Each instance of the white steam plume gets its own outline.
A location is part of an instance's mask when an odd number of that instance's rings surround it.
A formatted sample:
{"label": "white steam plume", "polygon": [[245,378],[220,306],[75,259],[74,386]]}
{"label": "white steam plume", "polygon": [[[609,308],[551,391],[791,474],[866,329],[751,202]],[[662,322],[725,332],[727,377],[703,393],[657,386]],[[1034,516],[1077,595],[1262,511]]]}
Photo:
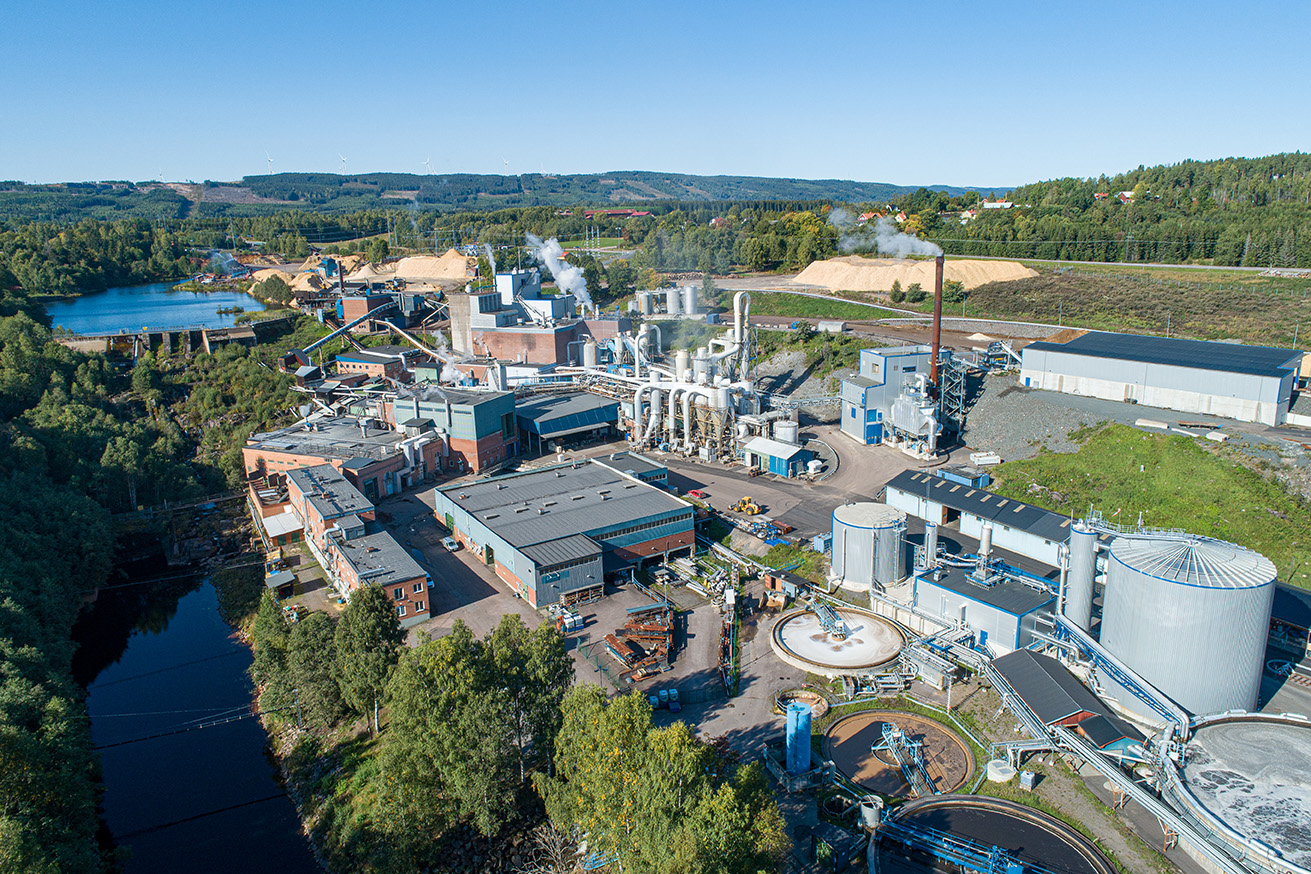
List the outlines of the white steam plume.
{"label": "white steam plume", "polygon": [[557,239],[553,237],[544,242],[533,234],[526,234],[527,242],[534,252],[535,257],[545,265],[555,280],[557,287],[570,293],[575,299],[584,316],[589,309],[596,310],[586,286],[586,282],[582,269],[569,264],[563,260],[564,252]]}
{"label": "white steam plume", "polygon": [[493,251],[489,244],[484,243],[484,249],[485,255],[490,267],[491,272],[493,276],[496,274],[497,264]]}
{"label": "white steam plume", "polygon": [[886,217],[880,217],[872,229],[868,224],[858,226],[850,212],[838,207],[830,213],[829,222],[840,232],[839,249],[845,253],[875,249],[881,254],[901,258],[911,255],[938,256],[942,251],[936,244],[899,231],[893,221]]}

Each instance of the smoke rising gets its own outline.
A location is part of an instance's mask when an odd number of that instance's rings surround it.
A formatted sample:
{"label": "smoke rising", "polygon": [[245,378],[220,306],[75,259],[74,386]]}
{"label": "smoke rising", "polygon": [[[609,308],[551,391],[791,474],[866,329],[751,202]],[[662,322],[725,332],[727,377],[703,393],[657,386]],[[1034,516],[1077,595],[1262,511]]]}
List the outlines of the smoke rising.
{"label": "smoke rising", "polygon": [[553,237],[545,242],[532,234],[526,234],[527,242],[534,252],[535,257],[546,266],[559,288],[568,292],[574,297],[584,315],[590,310],[596,310],[586,286],[586,281],[582,269],[569,264],[563,260],[564,252],[557,239]]}
{"label": "smoke rising", "polygon": [[497,268],[497,263],[492,249],[488,243],[483,246],[485,255],[490,267],[491,273],[495,275]]}
{"label": "smoke rising", "polygon": [[902,259],[910,255],[936,256],[942,254],[942,250],[935,244],[898,230],[894,221],[886,217],[880,217],[871,229],[870,224],[858,225],[853,214],[843,208],[835,208],[830,214],[829,221],[839,232],[839,250],[845,253],[876,250],[880,254]]}

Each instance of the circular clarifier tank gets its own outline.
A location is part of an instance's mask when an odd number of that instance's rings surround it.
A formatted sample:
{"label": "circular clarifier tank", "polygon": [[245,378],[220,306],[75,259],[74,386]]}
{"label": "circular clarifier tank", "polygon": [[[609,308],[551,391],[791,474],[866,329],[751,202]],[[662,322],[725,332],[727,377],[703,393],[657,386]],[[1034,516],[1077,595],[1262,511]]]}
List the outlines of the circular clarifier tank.
{"label": "circular clarifier tank", "polygon": [[[1072,828],[1047,815],[1015,803],[986,797],[955,795],[941,795],[906,803],[889,819],[913,827],[926,828],[967,840],[986,851],[996,846],[1024,865],[1026,871],[1032,866],[1063,874],[1114,874],[1115,868],[1095,846]],[[926,853],[909,851],[901,844],[885,836],[879,844],[878,869],[881,874],[923,874],[960,869],[943,867]]]}
{"label": "circular clarifier tank", "polygon": [[1311,767],[1311,726],[1302,718],[1254,715],[1221,716],[1199,722],[1186,746],[1182,766],[1169,768],[1164,776],[1173,801],[1191,811],[1225,841],[1260,859],[1269,869],[1280,872],[1311,872]]}
{"label": "circular clarifier tank", "polygon": [[877,710],[856,713],[834,722],[825,732],[823,744],[824,754],[844,776],[864,789],[886,796],[907,797],[910,793],[910,786],[900,768],[887,752],[873,752],[872,747],[882,741],[884,725],[892,725],[904,732],[908,740],[920,743],[928,776],[937,792],[951,792],[965,784],[974,772],[974,759],[967,743],[956,733],[944,725],[922,716],[906,712]]}
{"label": "circular clarifier tank", "polygon": [[785,614],[775,623],[770,642],[777,655],[788,664],[810,672],[832,677],[874,670],[893,662],[898,658],[905,641],[903,634],[894,624],[869,611],[853,607],[844,606],[833,608],[845,626],[846,635],[838,635],[826,630],[817,615],[809,609],[795,610]]}

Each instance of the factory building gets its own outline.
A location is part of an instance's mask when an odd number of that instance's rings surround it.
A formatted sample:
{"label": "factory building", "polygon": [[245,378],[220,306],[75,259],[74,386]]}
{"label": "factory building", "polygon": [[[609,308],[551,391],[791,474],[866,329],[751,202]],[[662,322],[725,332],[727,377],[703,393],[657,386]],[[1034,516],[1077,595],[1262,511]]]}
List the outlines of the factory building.
{"label": "factory building", "polygon": [[1187,413],[1206,414],[1271,425],[1281,424],[1288,412],[1301,365],[1302,353],[1297,350],[1089,331],[1065,342],[1034,342],[1023,349],[1019,385],[1164,408]]}
{"label": "factory building", "polygon": [[336,368],[339,375],[362,374],[375,379],[388,379],[406,382],[411,380],[414,360],[425,356],[420,350],[391,345],[339,353],[336,357]]}
{"label": "factory building", "polygon": [[510,392],[461,389],[431,385],[420,385],[402,395],[390,396],[381,403],[382,415],[389,422],[402,425],[413,420],[429,420],[444,442],[439,468],[455,476],[464,472],[475,472],[503,463],[519,453],[514,394]]}
{"label": "factory building", "polygon": [[1137,729],[1117,716],[1056,659],[1024,649],[1020,649],[994,660],[992,664],[1029,709],[1047,726],[1062,726],[1074,729],[1098,748],[1109,753],[1125,753],[1133,746],[1141,746],[1146,739]]}
{"label": "factory building", "polygon": [[568,602],[602,590],[605,573],[692,553],[694,545],[694,507],[659,488],[620,471],[623,459],[614,462],[594,459],[583,462],[561,464],[476,482],[450,485],[434,491],[436,517],[475,555],[488,565],[510,588],[536,608],[563,600]]}
{"label": "factory building", "polygon": [[939,566],[917,573],[914,581],[913,604],[921,610],[947,624],[964,623],[976,632],[978,645],[987,647],[994,654],[1001,655],[1025,648],[1035,641],[1035,630],[1051,624],[1055,595],[1009,576],[949,566]]}
{"label": "factory building", "polygon": [[405,430],[393,431],[369,419],[350,416],[317,416],[283,429],[251,435],[242,450],[243,461],[248,477],[263,476],[326,464],[343,473],[353,487],[372,501],[395,494],[438,476],[450,451],[444,437],[427,424],[413,422]]}
{"label": "factory building", "polygon": [[959,476],[951,478],[909,469],[890,480],[886,487],[886,503],[920,519],[942,525],[957,521],[962,534],[981,539],[984,522],[992,523],[992,544],[1057,568],[1061,546],[1069,537],[1070,520],[1055,513],[960,482]]}
{"label": "factory building", "polygon": [[529,397],[517,405],[516,413],[524,454],[535,455],[548,451],[550,443],[583,443],[607,440],[613,437],[619,421],[619,401],[584,392],[542,394]]}
{"label": "factory building", "polygon": [[794,477],[807,473],[808,464],[813,457],[813,453],[797,444],[761,436],[747,440],[743,448],[744,458],[747,468],[754,468],[783,477]]}
{"label": "factory building", "polygon": [[[893,406],[907,388],[914,388],[921,378],[927,378],[932,360],[932,348],[927,345],[861,349],[857,375],[842,380],[840,431],[864,445],[882,444],[893,427]],[[919,430],[923,424],[908,409],[901,425]]]}

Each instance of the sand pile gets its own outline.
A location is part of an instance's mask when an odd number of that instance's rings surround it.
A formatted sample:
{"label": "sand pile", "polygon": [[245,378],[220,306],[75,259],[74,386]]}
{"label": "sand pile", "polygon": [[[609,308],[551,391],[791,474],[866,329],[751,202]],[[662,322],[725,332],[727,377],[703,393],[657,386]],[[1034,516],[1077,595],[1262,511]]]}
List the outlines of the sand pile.
{"label": "sand pile", "polygon": [[1065,329],[1045,338],[1045,342],[1058,343],[1065,343],[1071,341],[1089,332],[1085,330],[1077,329]]}
{"label": "sand pile", "polygon": [[271,267],[252,271],[251,276],[256,283],[262,282],[272,277],[276,276],[285,281],[289,282],[293,273],[285,268]]}
{"label": "sand pile", "polygon": [[[873,259],[852,254],[812,263],[795,278],[795,282],[824,287],[834,290],[861,291],[889,291],[894,281],[900,281],[903,290],[915,282],[931,293],[935,279],[935,269],[933,260]],[[968,290],[990,282],[1007,281],[1037,276],[1037,272],[1014,262],[1000,261],[947,260],[944,267],[944,278],[961,282]]]}
{"label": "sand pile", "polygon": [[435,282],[457,280],[461,282],[474,275],[477,259],[464,256],[454,249],[450,249],[440,257],[427,255],[419,256],[406,256],[393,263],[380,265],[372,263],[363,264],[346,274],[349,281],[383,281],[397,278],[412,282]]}

